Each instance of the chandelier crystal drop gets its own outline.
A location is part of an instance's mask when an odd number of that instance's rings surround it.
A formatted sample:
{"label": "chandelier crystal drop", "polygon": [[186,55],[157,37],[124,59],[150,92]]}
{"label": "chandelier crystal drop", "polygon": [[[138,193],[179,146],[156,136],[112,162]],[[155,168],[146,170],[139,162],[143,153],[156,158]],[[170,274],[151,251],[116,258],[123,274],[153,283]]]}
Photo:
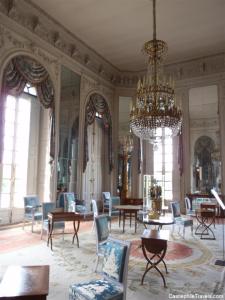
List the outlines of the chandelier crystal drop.
{"label": "chandelier crystal drop", "polygon": [[174,82],[171,77],[167,78],[162,74],[162,63],[168,49],[167,45],[164,41],[156,39],[156,0],[153,0],[153,40],[146,42],[143,47],[143,52],[149,56],[148,61],[148,68],[146,76],[141,80],[138,81],[137,88],[137,95],[136,102],[131,111],[130,116],[130,126],[134,134],[140,138],[146,140],[155,145],[156,145],[162,140],[162,128],[167,128],[166,135],[172,137],[178,134],[181,128],[182,118],[181,110],[176,105],[174,86]]}

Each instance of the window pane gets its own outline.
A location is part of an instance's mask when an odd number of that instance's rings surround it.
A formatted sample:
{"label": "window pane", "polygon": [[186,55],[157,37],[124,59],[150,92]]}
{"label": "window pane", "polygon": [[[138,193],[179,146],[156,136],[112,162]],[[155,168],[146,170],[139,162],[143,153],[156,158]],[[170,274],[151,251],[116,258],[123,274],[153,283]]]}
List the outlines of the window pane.
{"label": "window pane", "polygon": [[167,163],[171,162],[172,164],[172,156],[170,152],[169,155],[167,151],[167,154],[165,156],[165,162]]}
{"label": "window pane", "polygon": [[165,191],[165,199],[169,200],[172,199],[172,191]]}
{"label": "window pane", "polygon": [[27,164],[26,166],[23,164],[19,165],[16,165],[15,168],[15,178],[24,178],[26,176],[27,172]]}
{"label": "window pane", "polygon": [[157,172],[161,171],[162,173],[162,163],[157,163],[154,167],[154,171]]}
{"label": "window pane", "polygon": [[172,173],[172,163],[165,163],[165,171],[169,172],[170,170]]}
{"label": "window pane", "polygon": [[11,165],[3,165],[3,178],[8,179],[12,178],[11,177]]}
{"label": "window pane", "polygon": [[160,172],[156,172],[154,175],[154,177],[156,180],[158,182],[162,180],[162,173]]}
{"label": "window pane", "polygon": [[11,110],[15,110],[16,102],[16,98],[10,95],[8,95],[6,101],[6,109],[9,110],[7,109]]}
{"label": "window pane", "polygon": [[165,144],[166,145],[171,148],[172,148],[172,139],[170,138],[165,138],[164,142]]}
{"label": "window pane", "polygon": [[12,151],[4,151],[3,154],[3,164],[8,164],[12,163]]}
{"label": "window pane", "polygon": [[4,150],[11,150],[12,152],[13,146],[13,137],[11,136],[12,137],[8,136],[4,136]]}
{"label": "window pane", "polygon": [[10,206],[10,194],[6,194],[2,193],[1,196],[1,208],[9,208]]}
{"label": "window pane", "polygon": [[165,174],[165,181],[171,181],[172,183],[172,173],[170,172],[168,173],[167,171]]}
{"label": "window pane", "polygon": [[22,153],[20,152],[26,153],[28,149],[28,147],[27,140],[25,139],[19,139],[19,137],[16,141],[15,147],[15,151],[19,152]]}
{"label": "window pane", "polygon": [[164,187],[165,185],[165,190],[172,190],[172,182],[165,182]]}
{"label": "window pane", "polygon": [[9,179],[3,179],[2,182],[2,190],[1,188],[2,193],[9,193],[10,192],[11,182]]}
{"label": "window pane", "polygon": [[14,123],[7,123],[9,122],[5,123],[5,126],[4,131],[5,135],[10,136],[12,136],[10,137],[14,136]]}
{"label": "window pane", "polygon": [[18,108],[18,112],[21,113],[21,111],[23,115],[26,113],[30,114],[29,113],[30,109],[30,101],[26,99],[22,98],[19,99]]}
{"label": "window pane", "polygon": [[14,202],[14,207],[18,207],[22,208],[24,206],[23,197],[26,193],[26,191],[23,191],[22,195],[21,193],[15,193],[13,194]]}
{"label": "window pane", "polygon": [[14,187],[15,193],[18,193],[25,194],[25,190],[24,185],[25,187],[24,182],[25,184],[24,180],[18,179],[16,179],[15,182]]}

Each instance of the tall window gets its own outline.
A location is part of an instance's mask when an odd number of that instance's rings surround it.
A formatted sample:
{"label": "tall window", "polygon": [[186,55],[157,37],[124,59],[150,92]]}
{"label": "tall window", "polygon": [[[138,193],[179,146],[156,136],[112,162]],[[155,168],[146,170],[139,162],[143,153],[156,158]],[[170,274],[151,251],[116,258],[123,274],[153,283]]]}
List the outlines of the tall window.
{"label": "tall window", "polygon": [[3,171],[1,191],[1,208],[9,208],[13,202],[13,207],[20,207],[21,203],[20,199],[26,194],[27,171],[29,138],[30,108],[30,101],[22,98],[16,98],[11,96],[7,96],[5,111],[4,138],[3,163]]}
{"label": "tall window", "polygon": [[[30,127],[31,99],[24,94],[16,98],[8,94],[5,105],[4,128],[4,141],[3,152],[2,175],[0,186],[0,208],[23,207],[23,201],[20,201],[26,193],[27,185],[28,155],[29,147]],[[34,95],[36,94],[36,90],[28,85],[24,88],[24,92]]]}
{"label": "tall window", "polygon": [[158,184],[162,186],[162,193],[163,199],[170,200],[172,200],[172,179],[173,153],[172,138],[167,135],[167,129],[165,128],[166,129],[161,129],[161,133],[163,136],[161,143],[159,143],[154,151],[154,178],[156,179]]}

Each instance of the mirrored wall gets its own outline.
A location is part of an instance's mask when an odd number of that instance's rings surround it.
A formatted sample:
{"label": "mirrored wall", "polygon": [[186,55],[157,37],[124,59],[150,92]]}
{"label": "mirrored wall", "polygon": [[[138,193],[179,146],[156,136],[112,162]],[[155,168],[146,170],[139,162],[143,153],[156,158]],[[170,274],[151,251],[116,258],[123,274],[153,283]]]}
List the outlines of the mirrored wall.
{"label": "mirrored wall", "polygon": [[119,97],[119,140],[118,147],[119,151],[118,158],[118,182],[117,187],[119,191],[122,198],[127,198],[131,196],[131,176],[132,176],[131,172],[132,152],[133,144],[132,136],[130,132],[129,119],[130,121],[130,112],[132,105],[132,97]]}
{"label": "mirrored wall", "polygon": [[79,131],[79,120],[80,98],[80,76],[75,73],[62,65],[61,72],[61,88],[60,111],[59,147],[58,170],[58,191],[71,191],[76,192],[77,188],[77,165],[78,153]]}
{"label": "mirrored wall", "polygon": [[191,89],[189,93],[189,106],[190,128],[190,139],[191,161],[191,189],[192,193],[208,194],[214,186],[219,192],[221,188],[221,169],[220,146],[220,130],[219,125],[218,102],[218,93],[216,84],[211,86],[200,87]]}

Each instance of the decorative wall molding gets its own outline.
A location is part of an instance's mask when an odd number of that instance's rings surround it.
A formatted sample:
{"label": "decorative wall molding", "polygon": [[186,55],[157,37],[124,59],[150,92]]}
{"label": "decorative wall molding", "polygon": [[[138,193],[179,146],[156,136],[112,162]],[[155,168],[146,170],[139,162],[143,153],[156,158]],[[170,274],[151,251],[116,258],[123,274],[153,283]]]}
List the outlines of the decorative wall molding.
{"label": "decorative wall molding", "polygon": [[0,1],[0,13],[21,25],[43,40],[47,42],[71,58],[84,66],[88,66],[88,68],[103,78],[110,82],[115,81],[115,76],[119,71],[102,57],[80,40],[46,14],[35,5],[25,0],[7,0],[3,1]]}
{"label": "decorative wall molding", "polygon": [[[174,64],[166,65],[164,67],[164,71],[165,75],[171,75],[175,80],[177,87],[184,85],[186,81],[190,82],[190,80],[196,80],[196,78],[202,78],[214,75],[219,74],[221,77],[225,75],[225,53],[224,53],[214,55],[200,58],[178,63]],[[120,72],[120,76],[118,77],[116,82],[117,86],[132,86],[137,83],[138,79],[142,77],[146,74],[146,70],[141,72]]]}
{"label": "decorative wall molding", "polygon": [[[4,53],[4,59],[15,53],[22,54],[20,53],[31,55],[35,58],[41,63],[45,66],[47,66],[51,74],[52,80],[57,80],[60,70],[60,64],[57,58],[41,48],[37,46],[37,44],[29,40],[24,38],[7,28],[2,25],[0,25],[0,52]],[[3,57],[3,53],[1,56]]]}
{"label": "decorative wall molding", "polygon": [[111,105],[113,99],[114,93],[114,89],[112,88],[107,87],[101,84],[102,83],[98,80],[95,80],[83,74],[82,76],[81,85],[81,92],[84,97],[90,93],[92,91],[98,92],[104,96],[110,105]]}
{"label": "decorative wall molding", "polygon": [[190,119],[190,129],[198,129],[202,128],[204,129],[215,128],[219,128],[219,116],[218,118],[214,118],[200,119]]}
{"label": "decorative wall molding", "polygon": [[[138,72],[127,72],[119,70],[74,35],[64,28],[35,5],[27,0],[0,0],[0,15],[7,17],[9,20],[14,21],[25,28],[69,57],[74,61],[86,67],[101,78],[118,87],[122,87],[133,88],[137,83],[138,79],[144,75],[146,71],[145,70]],[[179,81],[199,77],[206,76],[210,74],[225,73],[225,53],[219,54],[183,62],[164,66],[164,70],[166,74],[172,74],[179,86]],[[3,43],[0,38],[0,48]]]}

